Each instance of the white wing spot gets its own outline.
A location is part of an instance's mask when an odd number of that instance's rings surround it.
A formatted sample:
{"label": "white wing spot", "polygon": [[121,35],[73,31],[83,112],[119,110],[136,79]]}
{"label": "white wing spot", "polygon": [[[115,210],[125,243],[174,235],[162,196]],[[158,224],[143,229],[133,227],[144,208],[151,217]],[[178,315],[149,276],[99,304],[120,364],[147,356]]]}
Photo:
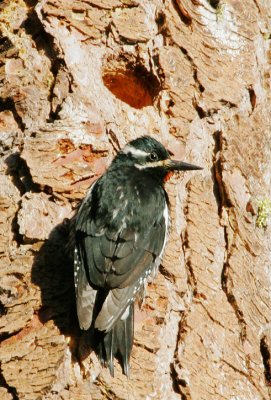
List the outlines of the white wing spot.
{"label": "white wing spot", "polygon": [[128,200],[125,200],[123,204],[123,208],[126,208],[128,204]]}
{"label": "white wing spot", "polygon": [[121,317],[121,321],[122,320],[128,319],[127,318],[129,315],[130,307],[128,306],[124,312]]}
{"label": "white wing spot", "polygon": [[115,219],[117,216],[119,212],[119,209],[117,209],[113,211],[112,219]]}
{"label": "white wing spot", "polygon": [[137,186],[134,186],[135,191],[137,199],[139,204],[141,203],[140,194]]}
{"label": "white wing spot", "polygon": [[126,221],[124,220],[122,224],[122,229],[126,229],[127,225]]}
{"label": "white wing spot", "polygon": [[161,258],[164,251],[167,239],[168,234],[169,220],[169,215],[167,203],[165,201],[165,206],[163,214],[165,222],[166,228],[164,241],[163,246],[158,258],[159,259]]}

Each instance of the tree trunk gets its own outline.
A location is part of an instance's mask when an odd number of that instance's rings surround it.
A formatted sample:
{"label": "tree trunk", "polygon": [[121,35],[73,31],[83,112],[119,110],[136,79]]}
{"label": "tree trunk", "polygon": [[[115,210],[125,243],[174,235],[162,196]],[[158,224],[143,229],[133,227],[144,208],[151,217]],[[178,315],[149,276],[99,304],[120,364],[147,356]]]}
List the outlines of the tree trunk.
{"label": "tree trunk", "polygon": [[[224,1],[204,0],[141,1],[131,0],[3,0],[0,5],[0,20],[2,36],[0,40],[1,72],[0,135],[1,160],[0,193],[0,316],[0,373],[0,398],[4,400],[19,399],[190,399],[194,400],[223,399],[261,400],[271,398],[271,334],[270,259],[271,243],[268,217],[271,207],[270,178],[271,174],[270,83],[271,0]],[[70,219],[77,204],[89,186],[105,169],[116,153],[128,140],[146,134],[153,135],[171,150],[177,158],[204,167],[203,172],[190,172],[173,177],[166,185],[171,204],[171,233],[159,274],[148,287],[144,304],[136,311],[134,344],[131,360],[131,378],[127,380],[116,361],[114,378],[101,366],[79,331],[74,304],[72,263],[66,251]]]}

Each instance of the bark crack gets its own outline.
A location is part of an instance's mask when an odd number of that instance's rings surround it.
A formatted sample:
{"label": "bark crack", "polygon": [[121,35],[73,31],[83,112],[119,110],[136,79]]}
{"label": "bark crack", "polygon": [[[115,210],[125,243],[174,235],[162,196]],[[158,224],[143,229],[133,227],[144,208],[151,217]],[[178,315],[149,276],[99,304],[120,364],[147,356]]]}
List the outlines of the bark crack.
{"label": "bark crack", "polygon": [[31,175],[30,170],[25,160],[21,156],[19,152],[12,154],[4,160],[7,166],[7,173],[11,178],[14,185],[19,191],[21,196],[27,192],[33,192],[38,193],[42,190],[39,184],[33,182],[33,179]]}
{"label": "bark crack", "polygon": [[[42,52],[45,57],[50,61],[50,70],[52,74],[53,78],[51,82],[49,82],[48,87],[49,92],[48,99],[50,106],[50,111],[48,119],[48,122],[52,123],[59,118],[58,115],[61,110],[62,103],[64,102],[65,98],[60,101],[56,106],[53,101],[55,97],[55,87],[57,82],[57,78],[60,71],[62,68],[65,72],[69,83],[69,88],[68,92],[71,93],[72,91],[71,87],[73,79],[71,75],[66,70],[66,65],[63,57],[60,57],[60,52],[56,45],[54,41],[54,37],[49,33],[45,30],[44,26],[37,13],[33,7],[31,7],[28,13],[28,17],[25,21],[22,27],[23,27],[25,31],[32,39],[36,45],[37,51]],[[43,14],[41,15],[45,18]]]}
{"label": "bark crack", "polygon": [[120,143],[119,142],[118,138],[116,134],[111,128],[107,128],[106,130],[109,140],[110,143],[115,153],[118,153],[121,147]]}
{"label": "bark crack", "polygon": [[[187,50],[183,47],[179,46],[175,43],[174,44],[178,46],[183,54],[190,64],[193,72],[193,77],[195,84],[196,88],[200,98],[204,92],[205,88],[200,81],[200,80],[198,76],[198,68],[192,57],[189,54]],[[202,119],[208,117],[212,117],[213,115],[218,113],[219,109],[214,108],[210,108],[204,109],[199,103],[197,96],[193,96],[195,97],[192,100],[192,104],[194,108],[198,114],[199,118]],[[225,105],[226,101],[223,104],[223,99],[220,104]],[[236,106],[232,104],[232,107]]]}
{"label": "bark crack", "polygon": [[178,384],[180,380],[178,377],[177,371],[176,370],[175,365],[176,364],[172,363],[170,365],[170,375],[172,382],[172,387],[175,393],[180,394],[181,394],[181,391]]}
{"label": "bark crack", "polygon": [[260,345],[260,351],[262,356],[264,368],[265,372],[264,372],[266,384],[269,387],[271,387],[271,359],[270,348],[266,336],[264,336],[261,338]]}
{"label": "bark crack", "polygon": [[12,396],[12,400],[19,400],[18,392],[14,386],[10,386],[6,380],[3,373],[1,366],[0,367],[0,387],[2,387],[6,389],[8,393]]}
{"label": "bark crack", "polygon": [[[26,18],[23,22],[20,27],[29,38],[29,43],[31,40],[31,46],[35,48],[34,53],[38,52],[43,59],[47,58],[49,62],[49,68],[52,76],[47,76],[47,81],[43,82],[42,89],[48,92],[47,98],[50,108],[47,117],[47,122],[53,122],[57,119],[59,119],[59,113],[62,109],[62,105],[68,93],[72,93],[73,78],[67,67],[63,56],[59,47],[57,47],[55,39],[45,28],[42,19],[35,9],[38,2],[37,0],[24,0],[27,10]],[[16,102],[11,98],[7,98],[5,99],[0,99],[0,110],[8,109],[12,112],[17,123],[21,130],[24,131],[27,125],[23,122],[23,118],[19,114],[16,109]],[[55,92],[55,86],[59,84],[59,80],[66,85],[65,95],[62,94],[63,97],[59,99],[57,94]],[[13,46],[13,44],[9,38],[5,38],[4,44],[0,40],[0,47],[2,47],[4,51],[8,48]],[[16,58],[20,58],[19,52],[17,50]],[[45,18],[46,17],[41,9],[41,16]],[[60,79],[57,78],[61,75]]]}
{"label": "bark crack", "polygon": [[[185,57],[189,62],[192,68],[194,81],[195,81],[196,85],[197,88],[199,93],[203,93],[205,90],[204,86],[201,83],[198,77],[198,69],[193,59],[189,54],[187,50],[183,47],[178,46]],[[177,45],[176,42],[175,45]]]}
{"label": "bark crack", "polygon": [[[212,322],[213,322],[221,327],[225,329],[225,325],[224,325],[219,321],[213,317],[206,307],[204,305],[202,302],[199,302],[199,303],[205,311],[208,316]],[[234,333],[233,332],[233,330],[229,328],[228,328],[230,332]]]}
{"label": "bark crack", "polygon": [[[236,367],[232,364],[224,359],[220,360],[223,362],[233,370],[241,375],[247,379],[250,383],[257,391],[263,400],[266,400],[266,398],[264,394],[262,392],[260,387],[258,387],[252,378],[250,373],[245,372]],[[249,361],[247,357],[246,359],[246,366],[249,370],[250,368]]]}
{"label": "bark crack", "polygon": [[182,368],[181,364],[178,360],[178,353],[179,343],[183,342],[187,333],[187,327],[186,318],[189,310],[181,313],[180,319],[178,323],[178,330],[175,349],[173,358],[174,362],[170,364],[170,375],[172,382],[172,387],[175,392],[182,395],[182,400],[190,400],[191,398],[189,386],[189,382],[187,382],[184,378],[180,378],[178,373],[176,369],[176,365]]}
{"label": "bark crack", "polygon": [[[4,341],[9,339],[14,336],[15,336],[21,332],[25,328],[20,328],[18,329],[11,332],[12,333],[6,332],[0,333],[0,343],[4,342]],[[9,308],[13,308],[10,306],[9,304]],[[1,384],[0,386],[1,388]]]}
{"label": "bark crack", "polygon": [[178,14],[181,20],[185,25],[190,26],[192,23],[192,18],[180,0],[172,0],[172,3],[174,8]]}
{"label": "bark crack", "polygon": [[[225,254],[221,277],[221,285],[229,303],[233,309],[240,326],[240,337],[242,341],[246,340],[246,324],[242,310],[240,309],[237,301],[234,295],[231,274],[230,260],[234,246],[235,246],[238,229],[234,208],[225,183],[223,179],[223,165],[224,161],[223,154],[223,149],[225,145],[225,141],[222,134],[222,131],[216,131],[213,136],[215,142],[213,160],[213,170],[214,192],[216,199],[220,218],[220,222],[224,229]],[[228,223],[230,219],[231,224]]]}
{"label": "bark crack", "polygon": [[[181,313],[175,349],[174,354],[174,360],[178,360],[178,353],[179,343],[184,342],[185,337],[187,334],[188,327],[187,324],[187,316],[189,312],[194,297],[197,296],[197,282],[190,257],[190,251],[188,230],[187,228],[188,222],[187,218],[188,210],[187,203],[184,209],[184,211],[186,222],[186,227],[181,236],[181,240],[182,248],[184,256],[184,266],[186,270],[187,276],[187,281],[188,289],[190,292],[189,301],[186,308],[186,311]],[[184,400],[189,400],[192,398],[190,393],[189,384],[186,380],[182,378],[178,378],[178,374],[175,367],[176,361],[170,365],[171,369],[172,388],[176,393],[181,394],[181,398]],[[182,368],[180,363],[178,361],[178,365]]]}
{"label": "bark crack", "polygon": [[187,271],[187,279],[188,285],[191,289],[193,296],[196,295],[197,291],[197,283],[195,275],[193,269],[189,254],[188,255],[189,247],[189,242],[187,229],[186,229],[182,236],[182,247],[184,255],[186,271]]}
{"label": "bark crack", "polygon": [[172,381],[172,387],[175,393],[176,393],[179,395],[181,395],[181,399],[184,400],[190,400],[192,399],[189,388],[187,383],[184,379],[180,379],[176,370],[175,363],[171,363],[170,366],[170,374]]}
{"label": "bark crack", "polygon": [[[29,168],[25,160],[20,156],[22,155],[18,152],[12,154],[5,159],[5,163],[7,166],[7,173],[11,178],[12,183],[18,190],[22,198],[25,193],[30,192],[39,193],[43,190],[44,193],[51,194],[51,188],[47,186],[43,188],[38,184],[34,182]],[[20,227],[18,223],[18,214],[21,208],[22,200],[17,202],[18,208],[11,223],[13,236],[14,241],[19,245],[24,244],[25,242],[23,235],[20,234]],[[30,243],[35,243],[35,239],[27,242]]]}
{"label": "bark crack", "polygon": [[0,112],[8,110],[9,112],[10,110],[13,115],[14,119],[15,120],[19,128],[23,133],[25,129],[25,125],[22,118],[17,111],[15,105],[14,99],[12,97],[8,97],[6,98],[0,98]]}

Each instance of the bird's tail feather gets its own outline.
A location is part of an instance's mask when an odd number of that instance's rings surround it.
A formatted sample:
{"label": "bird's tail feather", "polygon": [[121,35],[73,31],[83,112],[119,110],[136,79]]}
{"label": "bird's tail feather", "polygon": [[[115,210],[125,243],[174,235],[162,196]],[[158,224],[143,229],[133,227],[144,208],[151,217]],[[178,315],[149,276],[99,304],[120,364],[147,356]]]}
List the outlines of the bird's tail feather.
{"label": "bird's tail feather", "polygon": [[103,334],[100,332],[98,332],[99,338],[99,342],[97,348],[97,352],[99,357],[102,364],[107,364],[110,371],[111,376],[114,376],[114,357],[116,357],[120,362],[122,366],[124,374],[129,378],[130,368],[129,364],[130,356],[133,344],[134,328],[134,304],[129,305],[129,313],[126,319],[119,319],[114,326],[109,332]]}

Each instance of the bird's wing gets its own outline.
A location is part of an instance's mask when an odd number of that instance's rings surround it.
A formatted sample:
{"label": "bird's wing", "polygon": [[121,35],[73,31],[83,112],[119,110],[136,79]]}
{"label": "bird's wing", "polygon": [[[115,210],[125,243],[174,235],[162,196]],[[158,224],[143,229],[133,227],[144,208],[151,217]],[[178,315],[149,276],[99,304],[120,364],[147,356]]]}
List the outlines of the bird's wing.
{"label": "bird's wing", "polygon": [[[90,328],[92,321],[94,306],[96,298],[97,291],[94,287],[90,285],[89,280],[87,277],[87,271],[84,264],[84,260],[82,256],[81,248],[75,241],[74,254],[74,279],[76,298],[77,313],[79,324],[81,329],[86,330]],[[94,185],[92,185],[89,190],[88,194],[81,205],[80,210],[82,210],[81,218],[88,218],[88,216],[84,214],[87,210],[87,207],[84,207],[84,202],[87,202],[90,197],[91,199],[91,192]],[[76,230],[76,220],[75,220],[73,229]],[[76,241],[76,231],[75,233],[75,239]]]}
{"label": "bird's wing", "polygon": [[[107,216],[107,222],[91,217],[94,204],[90,193],[79,210],[76,226],[77,233],[76,246],[80,260],[89,283],[95,288],[105,288],[109,291],[94,325],[100,330],[108,331],[123,314],[128,304],[132,302],[148,276],[159,261],[164,246],[166,234],[168,217],[167,205],[162,191],[162,195],[153,197],[153,201],[149,201],[139,205],[143,218],[132,216],[128,209],[120,209],[117,216]],[[165,210],[159,213],[158,209]],[[135,225],[131,222],[136,220]]]}
{"label": "bird's wing", "polygon": [[89,284],[84,266],[81,261],[81,257],[78,253],[77,247],[75,247],[74,256],[74,277],[76,297],[77,313],[79,324],[81,329],[86,330],[90,328],[92,321],[93,312],[95,303],[97,290],[96,290]]}

